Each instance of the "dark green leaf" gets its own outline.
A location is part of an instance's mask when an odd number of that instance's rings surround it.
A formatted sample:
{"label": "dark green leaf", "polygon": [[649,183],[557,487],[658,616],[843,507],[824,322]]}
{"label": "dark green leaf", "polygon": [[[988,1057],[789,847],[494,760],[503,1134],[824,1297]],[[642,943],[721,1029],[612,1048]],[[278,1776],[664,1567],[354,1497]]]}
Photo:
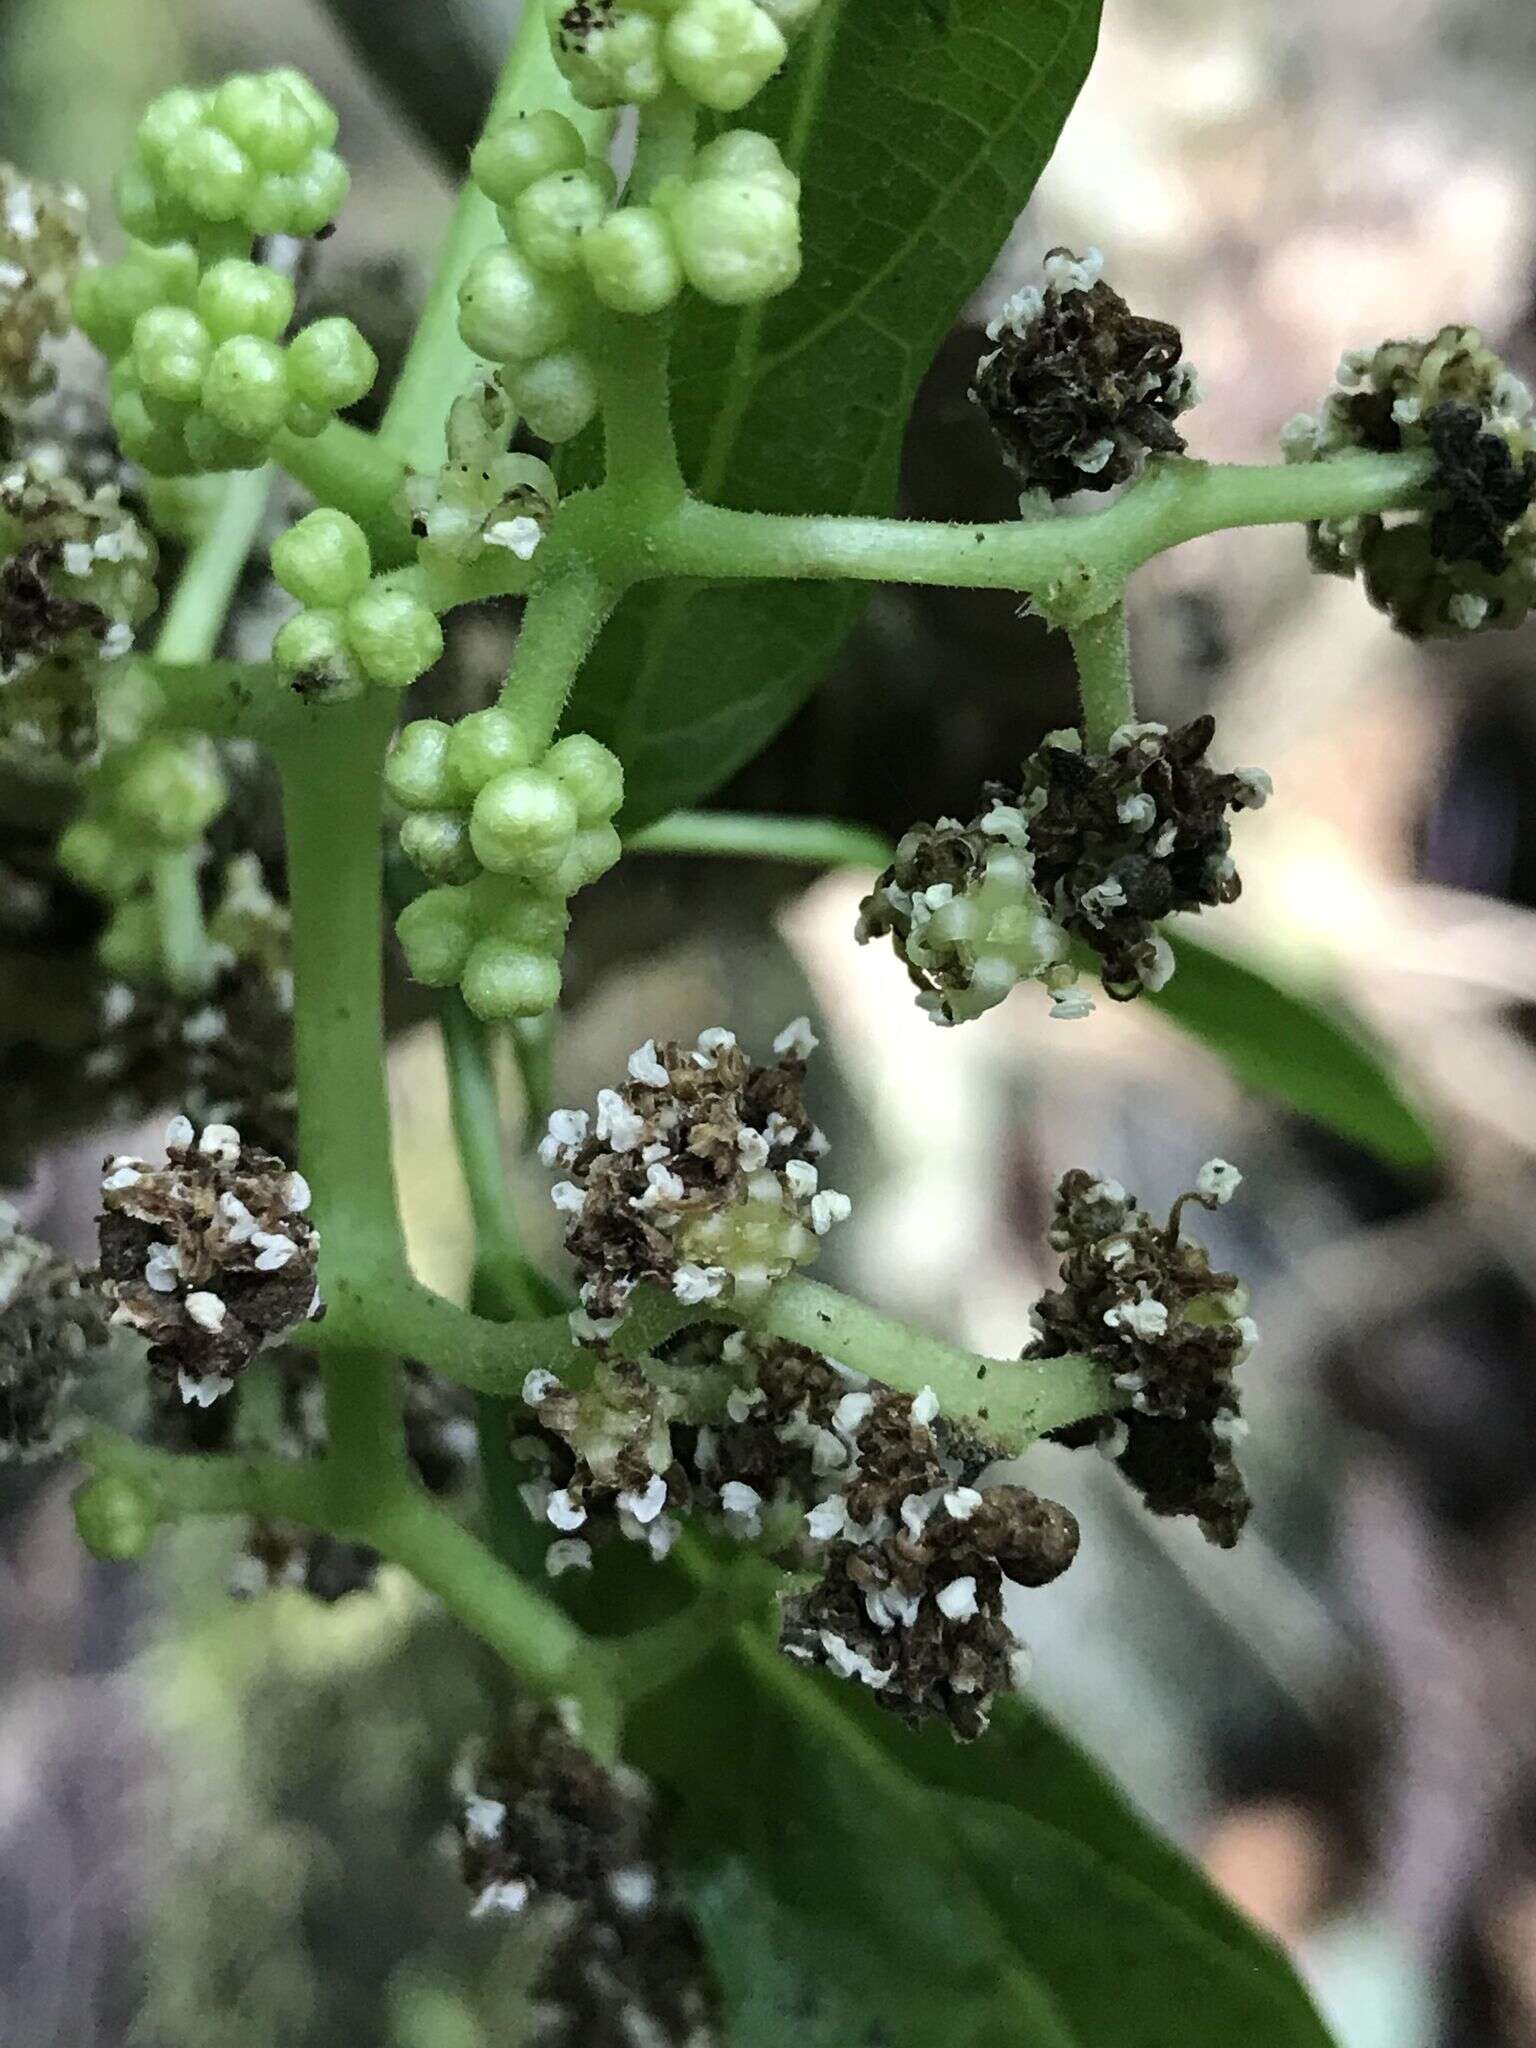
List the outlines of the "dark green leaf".
{"label": "dark green leaf", "polygon": [[1373,1045],[1358,1022],[1314,998],[1294,993],[1255,967],[1183,938],[1174,938],[1177,971],[1163,993],[1145,1000],[1221,1056],[1244,1086],[1280,1100],[1399,1169],[1426,1169],[1437,1162],[1437,1143],[1397,1084],[1390,1054]]}
{"label": "dark green leaf", "polygon": [[1328,2037],[1282,1957],[1232,1913],[1075,1750],[1039,1717],[1009,1709],[983,1743],[961,1750],[942,1731],[908,1732],[853,1689],[803,1674],[756,1641],[721,1655],[644,1708],[631,1731],[633,1758],[673,1793],[691,1893],[729,2005],[732,2048],[777,2048],[781,2040],[861,2048],[1222,2048],[1246,2040],[1274,2048],[1328,2048]]}
{"label": "dark green leaf", "polygon": [[[804,181],[805,270],[799,286],[767,307],[732,313],[690,300],[678,323],[674,381],[680,450],[692,486],[713,500],[747,510],[882,513],[892,511],[905,424],[919,381],[953,320],[985,276],[1049,156],[1093,56],[1101,0],[955,0],[943,11],[927,0],[830,0],[783,76],[751,109],[752,125],[773,133]],[[652,587],[630,594],[578,683],[570,723],[599,735],[625,758],[629,796],[623,823],[631,830],[714,789],[771,738],[825,673],[868,597],[867,588],[809,585]]]}

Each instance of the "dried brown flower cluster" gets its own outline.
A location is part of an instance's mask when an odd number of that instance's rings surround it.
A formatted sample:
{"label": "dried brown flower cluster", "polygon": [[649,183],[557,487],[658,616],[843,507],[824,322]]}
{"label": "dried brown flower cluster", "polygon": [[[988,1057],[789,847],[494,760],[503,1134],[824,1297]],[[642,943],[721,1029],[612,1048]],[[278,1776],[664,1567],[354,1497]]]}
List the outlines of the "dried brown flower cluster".
{"label": "dried brown flower cluster", "polygon": [[1180,453],[1187,444],[1172,422],[1198,400],[1197,380],[1192,367],[1181,362],[1183,343],[1177,327],[1136,315],[1102,277],[1102,256],[1094,249],[1081,258],[1059,247],[1044,258],[1044,287],[1029,287],[1011,297],[987,331],[995,347],[978,365],[972,396],[991,424],[1011,465],[1028,491],[1041,491],[1054,501],[1081,491],[1104,492],[1136,475],[1149,453]]}
{"label": "dried brown flower cluster", "polygon": [[491,1755],[462,1764],[455,1780],[461,1865],[476,1917],[515,1916],[537,1923],[546,1953],[537,1988],[532,2039],[543,2048],[714,2048],[719,2003],[696,1932],[662,1861],[654,1806],[646,1783],[629,1769],[602,1767],[565,1733],[555,1718],[527,1708]]}
{"label": "dried brown flower cluster", "polygon": [[106,1307],[71,1262],[21,1231],[15,1210],[0,1202],[0,1462],[37,1460],[65,1448],[79,1425],[71,1400],[83,1365],[107,1342]]}
{"label": "dried brown flower cluster", "polygon": [[17,411],[50,387],[53,373],[44,349],[47,338],[65,333],[70,323],[70,291],[83,257],[86,204],[83,194],[75,186],[52,186],[26,176],[11,165],[0,163],[0,414]]}
{"label": "dried brown flower cluster", "polygon": [[554,1373],[540,1369],[528,1374],[522,1392],[538,1429],[519,1432],[510,1445],[514,1460],[531,1473],[520,1489],[529,1513],[556,1533],[545,1557],[550,1576],[591,1566],[593,1545],[614,1534],[645,1545],[654,1559],[666,1556],[680,1531],[674,1511],[687,1506],[691,1489],[674,1453],[670,1425],[680,1405],[633,1364],[605,1359],[599,1363],[588,1386],[576,1391],[564,1385]]}
{"label": "dried brown flower cluster", "polygon": [[117,1304],[115,1316],[148,1338],[150,1364],[158,1377],[178,1386],[185,1401],[207,1405],[228,1391],[262,1345],[321,1312],[316,1283],[318,1235],[305,1216],[310,1200],[308,1185],[279,1159],[244,1144],[234,1127],[212,1123],[198,1136],[188,1118],[176,1117],[166,1131],[167,1166],[159,1170],[132,1156],[109,1159],[102,1183],[104,1211],[99,1220],[100,1262],[105,1289]]}
{"label": "dried brown flower cluster", "polygon": [[580,1293],[590,1335],[612,1330],[637,1286],[648,1280],[668,1289],[684,1304],[752,1296],[816,1254],[820,1237],[850,1212],[847,1197],[821,1187],[816,1163],[827,1147],[801,1099],[807,1059],[816,1042],[805,1019],[798,1019],[775,1039],[776,1065],[755,1066],[726,1029],[705,1030],[692,1048],[648,1041],[630,1056],[625,1084],[599,1093],[595,1120],[583,1111],[556,1111],[540,1149],[542,1163],[567,1175],[551,1192],[556,1208],[571,1218],[564,1241],[581,1274]]}
{"label": "dried brown flower cluster", "polygon": [[1177,1200],[1166,1225],[1156,1225],[1119,1184],[1076,1169],[1064,1176],[1058,1189],[1051,1244],[1062,1253],[1059,1288],[1046,1293],[1031,1316],[1039,1334],[1024,1356],[1042,1359],[1086,1352],[1110,1365],[1123,1403],[1110,1421],[1093,1420],[1058,1433],[1058,1440],[1075,1447],[1097,1442],[1157,1514],[1194,1516],[1208,1540],[1224,1548],[1235,1543],[1250,1508],[1232,1448],[1246,1433],[1233,1375],[1259,1340],[1238,1276],[1212,1270],[1207,1250],[1182,1234],[1182,1212],[1190,1201],[1212,1209],[1229,1201],[1242,1176],[1219,1159],[1203,1167],[1195,1189]]}
{"label": "dried brown flower cluster", "polygon": [[860,909],[859,941],[887,935],[920,991],[918,1003],[943,1024],[964,1021],[997,1004],[1022,978],[1036,978],[1051,992],[1054,1017],[1077,1018],[1093,1008],[1068,957],[1074,940],[1100,954],[1105,992],[1118,1001],[1162,988],[1174,971],[1173,953],[1157,927],[1163,916],[1232,902],[1242,886],[1230,854],[1230,812],[1262,807],[1272,787],[1263,770],[1216,771],[1206,760],[1215,722],[1204,715],[1173,731],[1153,721],[1126,725],[1113,734],[1103,754],[1087,754],[1077,731],[1054,731],[1024,763],[1018,788],[988,783],[979,813],[966,825],[951,819],[912,828]]}
{"label": "dried brown flower cluster", "polygon": [[1370,600],[1412,637],[1456,637],[1484,629],[1509,629],[1522,623],[1536,597],[1536,412],[1529,389],[1485,343],[1476,328],[1448,326],[1430,340],[1387,341],[1378,348],[1347,352],[1318,415],[1298,415],[1284,430],[1281,443],[1288,462],[1319,461],[1351,448],[1385,452],[1431,450],[1437,463],[1423,509],[1323,521],[1308,527],[1308,547],[1313,566],[1331,574],[1362,577]]}

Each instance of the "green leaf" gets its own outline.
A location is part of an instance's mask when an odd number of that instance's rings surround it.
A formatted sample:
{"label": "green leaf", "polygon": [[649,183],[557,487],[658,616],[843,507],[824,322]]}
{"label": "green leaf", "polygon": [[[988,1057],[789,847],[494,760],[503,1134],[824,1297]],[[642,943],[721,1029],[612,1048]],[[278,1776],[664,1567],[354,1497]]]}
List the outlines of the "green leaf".
{"label": "green leaf", "polygon": [[[893,509],[905,424],[919,383],[944,335],[989,270],[1048,158],[1094,54],[1101,0],[912,0],[828,0],[782,78],[751,107],[751,125],[773,134],[803,179],[804,273],[796,288],[770,305],[737,313],[689,301],[679,320],[674,358],[675,415],[684,470],[700,495],[745,510],[886,514]],[[807,585],[670,585],[631,592],[578,682],[569,723],[598,735],[626,761],[628,831],[708,793],[765,745],[825,674],[868,598],[868,587]]]}
{"label": "green leaf", "polygon": [[1178,966],[1162,993],[1143,999],[1218,1054],[1247,1088],[1282,1101],[1398,1169],[1430,1169],[1438,1158],[1437,1142],[1403,1093],[1393,1072],[1390,1053],[1373,1044],[1357,1020],[1315,998],[1288,989],[1255,966],[1180,937],[1171,938]]}
{"label": "green leaf", "polygon": [[942,1731],[909,1732],[855,1690],[793,1668],[761,1639],[744,1639],[640,1710],[626,1745],[634,1760],[673,1793],[691,1897],[726,1997],[731,2048],[777,2048],[785,2039],[825,2048],[1170,2048],[1228,2048],[1233,2041],[1262,2041],[1266,2048],[1328,2048],[1328,2036],[1281,1956],[1235,1916],[1049,1723],[1013,1708],[983,1742],[962,1750]]}

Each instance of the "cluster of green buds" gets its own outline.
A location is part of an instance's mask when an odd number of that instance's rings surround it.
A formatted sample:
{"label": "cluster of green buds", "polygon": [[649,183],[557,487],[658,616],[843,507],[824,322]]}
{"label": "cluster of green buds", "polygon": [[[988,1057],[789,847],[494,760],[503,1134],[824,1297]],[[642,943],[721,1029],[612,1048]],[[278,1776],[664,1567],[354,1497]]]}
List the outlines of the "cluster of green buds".
{"label": "cluster of green buds", "polygon": [[663,178],[644,204],[617,205],[615,177],[604,159],[591,155],[575,124],[551,109],[495,122],[473,152],[470,175],[498,209],[506,240],[479,253],[459,287],[460,332],[471,350],[502,366],[500,375],[513,405],[541,438],[558,443],[581,431],[596,412],[600,396],[593,361],[582,344],[596,306],[633,316],[660,313],[689,285],[714,303],[737,306],[768,299],[792,285],[800,269],[799,184],[770,138],[747,130],[725,132],[696,153],[687,173]]}
{"label": "cluster of green buds", "polygon": [[1437,461],[1423,509],[1321,521],[1309,527],[1309,555],[1315,568],[1347,577],[1361,576],[1371,601],[1412,637],[1460,637],[1482,629],[1518,627],[1536,600],[1536,411],[1530,391],[1471,327],[1447,326],[1431,340],[1390,341],[1373,350],[1348,351],[1340,363],[1337,381],[1317,415],[1297,415],[1281,433],[1282,449],[1290,462],[1321,461],[1344,450],[1432,451]]}
{"label": "cluster of green buds", "polygon": [[386,787],[407,813],[400,833],[403,851],[436,886],[415,899],[400,915],[397,932],[413,977],[431,987],[458,985],[469,1008],[485,1020],[539,1016],[558,1002],[569,898],[613,867],[622,849],[612,821],[623,800],[623,771],[617,757],[588,734],[570,734],[543,750],[530,743],[513,711],[495,705],[450,724],[431,719],[415,721],[399,733],[386,766]]}
{"label": "cluster of green buds", "polygon": [[304,607],[280,627],[272,642],[275,666],[300,695],[311,701],[344,701],[358,696],[370,684],[402,690],[437,662],[443,650],[442,627],[430,606],[388,577],[373,577],[370,546],[361,527],[343,512],[322,508],[307,515],[284,533],[272,547],[271,566],[276,581]]}
{"label": "cluster of green buds", "polygon": [[532,559],[559,499],[554,473],[539,458],[509,450],[517,418],[504,390],[493,380],[482,379],[452,403],[446,425],[447,457],[435,476],[412,473],[406,484],[407,503],[422,562],[464,566],[483,558],[488,550],[502,550],[520,560]]}
{"label": "cluster of green buds", "polygon": [[160,856],[194,849],[227,802],[227,782],[214,744],[202,735],[161,735],[108,751],[95,772],[84,807],[59,840],[58,861],[65,874],[112,906],[109,921],[98,942],[98,954],[108,972],[131,984],[154,980],[163,965],[160,924],[151,882]]}
{"label": "cluster of green buds", "polygon": [[338,124],[333,110],[300,73],[285,68],[264,74],[236,74],[212,90],[176,89],[153,101],[138,124],[133,155],[114,184],[117,213],[132,241],[119,263],[83,272],[74,290],[77,323],[111,360],[112,419],[126,455],[152,473],[164,476],[259,467],[281,430],[311,437],[370,388],[379,366],[372,350],[351,320],[336,316],[315,321],[283,343],[294,312],[294,289],[287,277],[251,258],[257,236],[317,234],[330,224],[348,189],[347,171],[330,147]]}
{"label": "cluster of green buds", "polygon": [[115,485],[104,484],[88,492],[65,472],[63,449],[44,448],[0,471],[0,748],[19,754],[78,762],[91,756],[98,741],[94,677],[98,662],[120,658],[133,645],[133,628],[155,608],[157,551],[153,537],[126,508]]}
{"label": "cluster of green buds", "polygon": [[790,37],[810,23],[822,0],[574,0],[546,0],[555,57],[578,100],[594,109],[652,102],[674,87],[713,112],[737,112],[776,74],[788,56]]}
{"label": "cluster of green buds", "polygon": [[52,385],[52,374],[43,349],[47,336],[63,334],[68,328],[70,290],[82,256],[85,210],[83,195],[73,186],[51,187],[27,177],[9,164],[0,164],[0,413],[16,412]]}

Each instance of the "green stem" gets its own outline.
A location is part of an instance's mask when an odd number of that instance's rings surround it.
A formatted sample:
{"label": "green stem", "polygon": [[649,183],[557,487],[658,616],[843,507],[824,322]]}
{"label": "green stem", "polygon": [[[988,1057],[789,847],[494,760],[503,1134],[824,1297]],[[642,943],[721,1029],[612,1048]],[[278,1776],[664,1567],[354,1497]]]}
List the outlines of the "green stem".
{"label": "green stem", "polygon": [[669,364],[672,317],[670,311],[645,318],[608,314],[603,350],[597,362],[601,391],[606,460],[607,498],[611,516],[647,529],[683,504],[685,488],[672,429]]}
{"label": "green stem", "polygon": [[213,975],[214,954],[208,938],[202,907],[199,876],[203,846],[199,843],[157,854],[152,867],[152,887],[166,978],[172,990],[183,997],[196,996],[208,987]]}
{"label": "green stem", "polygon": [[[484,248],[503,238],[495,209],[474,184],[466,180],[441,250],[418,327],[394,388],[380,433],[382,443],[414,470],[433,472],[444,462],[446,413],[452,400],[486,366],[466,347],[458,332],[458,287],[473,258]],[[543,6],[528,0],[498,84],[486,126],[525,111],[554,106],[576,124],[592,149],[603,150],[612,131],[612,118],[578,106],[554,62]]]}
{"label": "green stem", "polygon": [[501,702],[516,714],[523,736],[537,758],[554,736],[575,677],[617,601],[619,591],[580,562],[572,562],[540,584],[527,604]]}
{"label": "green stem", "polygon": [[1135,710],[1126,609],[1123,600],[1068,630],[1077,666],[1084,746],[1091,753],[1106,753],[1113,733],[1134,719]]}
{"label": "green stem", "polygon": [[318,436],[303,439],[284,430],[274,442],[275,461],[322,504],[339,509],[354,519],[366,533],[377,569],[386,570],[411,559],[416,549],[401,496],[407,467],[401,456],[361,429],[341,421],[332,421]]}
{"label": "green stem", "polygon": [[894,858],[894,846],[877,831],[839,820],[805,816],[676,811],[626,840],[626,851],[641,853],[751,858],[833,867],[844,866],[881,869]]}
{"label": "green stem", "polygon": [[353,704],[329,707],[321,746],[285,746],[277,752],[284,793],[295,990],[295,1066],[300,1112],[300,1158],[313,1190],[320,1241],[320,1287],[328,1309],[331,1339],[322,1357],[332,1458],[362,1500],[399,1490],[404,1470],[394,1344],[388,1336],[376,1345],[352,1313],[353,1302],[406,1271],[393,1179],[382,1016],[382,759],[398,708],[387,693],[374,691]]}
{"label": "green stem", "polygon": [[264,516],[272,478],[269,467],[231,474],[224,483],[216,512],[190,551],[164,615],[155,643],[155,659],[167,664],[207,662],[214,652],[232,599]]}
{"label": "green stem", "polygon": [[537,1316],[545,1305],[539,1298],[523,1253],[503,1152],[503,1122],[493,1066],[490,1035],[485,1025],[473,1016],[455,992],[442,999],[440,1016],[449,1081],[452,1121],[474,1226],[476,1306],[496,1320],[513,1320]]}
{"label": "green stem", "polygon": [[523,1143],[531,1150],[543,1135],[554,1106],[554,1052],[559,1013],[556,1009],[538,1018],[514,1020],[510,1028],[510,1038],[524,1097],[523,1122]]}
{"label": "green stem", "polygon": [[274,1515],[324,1528],[330,1513],[321,1465],[165,1452],[148,1447],[103,1424],[93,1429],[78,1447],[78,1457],[94,1469],[131,1478],[151,1495],[167,1521],[198,1516]]}
{"label": "green stem", "polygon": [[828,1355],[882,1383],[914,1394],[931,1387],[948,1419],[973,1424],[988,1439],[1016,1452],[1047,1432],[1110,1410],[1115,1403],[1109,1370],[1085,1356],[1033,1361],[986,1359],[912,1327],[814,1281],[794,1275],[776,1285],[761,1304],[745,1310],[724,1312],[730,1321]]}
{"label": "green stem", "polygon": [[948,525],[852,517],[745,513],[689,500],[649,536],[643,572],[655,576],[856,580],[1029,591],[1084,618],[1114,601],[1129,571],[1184,540],[1227,528],[1353,516],[1417,504],[1433,468],[1431,454],[1350,454],[1310,465],[1224,466],[1184,460],[1161,460],[1114,505],[1099,513],[1002,524]]}

